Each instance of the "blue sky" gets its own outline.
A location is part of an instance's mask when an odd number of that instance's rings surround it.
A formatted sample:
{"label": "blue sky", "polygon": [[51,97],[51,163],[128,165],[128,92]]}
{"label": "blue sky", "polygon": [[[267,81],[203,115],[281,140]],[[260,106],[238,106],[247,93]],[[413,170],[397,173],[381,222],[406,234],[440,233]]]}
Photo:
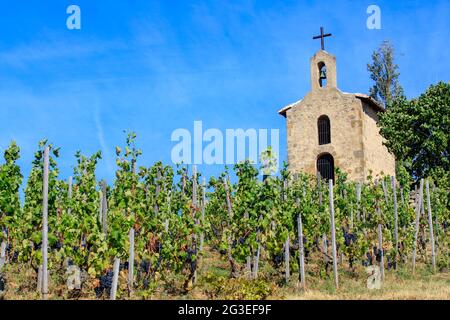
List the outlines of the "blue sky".
{"label": "blue sky", "polygon": [[[286,158],[285,120],[276,114],[278,109],[303,97],[310,89],[309,58],[319,49],[320,43],[311,39],[322,25],[334,36],[326,40],[326,49],[338,58],[338,86],[342,91],[367,93],[371,83],[366,68],[372,53],[383,40],[390,40],[394,44],[401,73],[400,80],[408,97],[418,96],[429,86],[441,80],[448,81],[450,72],[448,34],[450,30],[450,2],[446,0],[412,1],[291,1],[257,1],[91,0],[0,0],[2,12],[0,22],[0,146],[2,151],[14,138],[22,149],[21,165],[26,176],[39,140],[45,137],[62,149],[59,165],[64,178],[71,174],[76,150],[89,154],[102,149],[104,158],[98,166],[98,177],[113,181],[115,165],[114,146],[124,144],[124,128],[138,133],[138,146],[144,151],[139,165],[150,165],[158,159],[170,164],[171,149],[176,144],[170,141],[172,131],[178,128],[192,129],[194,120],[202,120],[204,128],[257,128],[280,129],[281,160]],[[73,3],[81,7],[82,30],[67,30],[66,25],[66,8]],[[368,30],[366,9],[371,3],[381,7],[382,30]],[[223,166],[203,167],[199,169],[209,175],[218,173]]]}

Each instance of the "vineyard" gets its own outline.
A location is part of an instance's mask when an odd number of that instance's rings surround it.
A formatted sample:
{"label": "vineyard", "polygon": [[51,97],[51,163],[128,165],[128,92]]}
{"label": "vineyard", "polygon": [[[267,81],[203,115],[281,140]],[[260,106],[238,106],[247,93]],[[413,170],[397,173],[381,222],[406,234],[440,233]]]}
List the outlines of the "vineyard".
{"label": "vineyard", "polygon": [[368,177],[364,184],[348,181],[344,173],[337,169],[335,181],[323,181],[317,177],[290,173],[286,165],[279,176],[266,175],[259,180],[259,169],[246,160],[208,181],[192,166],[178,165],[176,169],[159,162],[150,167],[139,166],[140,151],[136,145],[136,135],[129,132],[124,148],[116,147],[116,171],[113,185],[97,180],[95,172],[102,153],[85,156],[78,151],[73,174],[67,181],[60,179],[57,163],[60,149],[45,141],[40,141],[24,191],[24,202],[19,193],[24,178],[17,163],[20,157],[20,148],[13,142],[4,153],[4,161],[0,168],[0,224],[1,228],[0,299],[149,299],[162,296],[175,298],[186,296],[198,289],[204,298],[267,299],[275,288],[292,287],[299,295],[310,290],[310,283],[318,279],[324,279],[332,284],[332,292],[338,291],[348,278],[360,278],[365,289],[368,270],[379,271],[382,286],[388,283],[391,275],[400,272],[410,274],[425,272],[448,279],[450,236],[450,204],[448,176],[441,179],[420,179],[416,182],[390,177]]}

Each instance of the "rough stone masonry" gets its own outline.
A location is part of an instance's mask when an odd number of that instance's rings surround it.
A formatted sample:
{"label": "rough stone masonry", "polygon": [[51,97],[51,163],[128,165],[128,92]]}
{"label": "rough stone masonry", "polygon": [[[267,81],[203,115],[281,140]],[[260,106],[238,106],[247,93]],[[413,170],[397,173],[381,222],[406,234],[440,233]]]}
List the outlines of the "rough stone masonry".
{"label": "rough stone masonry", "polygon": [[[337,88],[336,58],[324,50],[320,50],[310,59],[311,77],[311,91],[302,99],[279,110],[279,114],[287,118],[287,133],[288,161],[291,172],[303,172],[316,175],[319,170],[319,159],[325,159],[330,162],[333,169],[338,167],[348,173],[348,178],[355,181],[365,181],[371,169],[374,177],[381,174],[395,176],[395,159],[383,144],[383,138],[380,134],[377,124],[379,119],[378,114],[386,110],[381,105],[367,95],[356,93],[345,93]],[[318,119],[324,116],[328,117],[331,142],[324,144],[319,143]]]}

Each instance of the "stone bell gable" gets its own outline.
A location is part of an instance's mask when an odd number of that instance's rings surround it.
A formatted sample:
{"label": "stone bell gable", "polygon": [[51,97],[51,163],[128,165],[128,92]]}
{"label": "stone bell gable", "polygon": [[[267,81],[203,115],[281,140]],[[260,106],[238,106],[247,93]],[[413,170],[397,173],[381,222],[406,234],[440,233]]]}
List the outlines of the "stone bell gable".
{"label": "stone bell gable", "polygon": [[367,95],[355,93],[356,94],[342,92],[337,87],[336,57],[321,49],[311,59],[311,90],[303,99],[281,109],[278,113],[287,118],[287,131],[288,161],[292,172],[305,172],[311,174],[321,173],[321,177],[334,179],[334,173],[337,166],[348,173],[349,180],[364,181],[372,170],[374,176],[384,173],[386,175],[395,175],[395,160],[384,145],[377,124],[379,119],[378,114],[384,112],[384,108]]}

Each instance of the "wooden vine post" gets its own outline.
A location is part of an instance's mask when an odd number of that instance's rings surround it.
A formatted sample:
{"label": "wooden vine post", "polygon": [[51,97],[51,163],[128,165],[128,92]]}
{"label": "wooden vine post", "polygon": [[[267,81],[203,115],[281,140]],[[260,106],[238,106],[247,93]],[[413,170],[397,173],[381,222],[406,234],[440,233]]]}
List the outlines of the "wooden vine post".
{"label": "wooden vine post", "polygon": [[6,262],[6,245],[7,247],[6,241],[2,241],[0,249],[0,273],[3,267]]}
{"label": "wooden vine post", "polygon": [[356,186],[356,190],[357,208],[357,219],[359,223],[361,220],[361,201],[361,196],[362,186],[360,181]]}
{"label": "wooden vine post", "polygon": [[337,256],[336,235],[335,225],[334,212],[334,206],[333,185],[333,180],[329,179],[329,195],[330,217],[331,224],[332,246],[333,264],[334,280],[336,288],[337,289],[339,289],[338,271],[337,264]]}
{"label": "wooden vine post", "polygon": [[44,150],[44,157],[43,180],[43,191],[42,228],[42,261],[43,259],[42,268],[42,274],[41,276],[42,280],[41,293],[43,301],[48,299],[48,197],[49,175],[49,147],[47,146]]}
{"label": "wooden vine post", "polygon": [[[380,253],[380,268],[381,278],[383,281],[385,276],[384,269],[384,258],[383,241],[382,230],[383,232],[382,223],[382,214],[380,206],[379,200],[377,197],[376,202],[376,210],[378,218],[379,219],[377,231],[378,235],[378,249]],[[387,200],[386,193],[385,194],[385,200]],[[375,182],[376,187],[377,186],[377,182]],[[383,188],[384,191],[387,188]],[[381,184],[384,185],[384,183]]]}
{"label": "wooden vine post", "polygon": [[[72,198],[73,181],[73,177],[71,175],[68,180],[68,196],[69,202]],[[71,207],[69,207],[68,210],[68,214],[72,213],[71,212]]]}
{"label": "wooden vine post", "polygon": [[[261,237],[260,230],[258,230],[257,233],[257,239],[258,245],[256,255],[254,256],[253,273],[253,279],[257,279],[258,277],[259,267],[259,263],[261,252],[260,235]],[[261,216],[259,220],[260,222],[261,220]]]}
{"label": "wooden vine post", "polygon": [[[247,256],[246,259],[246,269],[248,273],[248,278],[251,279],[252,277],[252,271],[251,260],[251,256]],[[249,218],[249,215],[247,211],[244,214],[245,223],[247,223]],[[251,253],[251,249],[250,247],[250,251]]]}
{"label": "wooden vine post", "polygon": [[[193,175],[192,179],[193,184],[192,197],[192,208],[193,212],[192,217],[194,219],[195,225],[199,225],[199,221],[197,218],[197,211],[198,207],[197,198],[197,168],[194,164],[193,169]],[[195,250],[196,259],[198,259],[198,252],[197,234],[194,233],[192,236],[192,245],[194,246]],[[195,266],[194,275],[192,281],[193,285],[196,283],[197,279],[197,274],[198,260],[197,260],[195,264],[196,268]]]}
{"label": "wooden vine post", "polygon": [[391,177],[391,185],[393,193],[394,211],[394,233],[395,253],[395,261],[396,263],[397,259],[399,252],[398,229],[398,211],[397,194],[396,181],[395,177]]}
{"label": "wooden vine post", "polygon": [[192,196],[193,212],[193,217],[196,221],[196,211],[198,206],[197,205],[197,168],[194,164],[193,169],[193,191]]}
{"label": "wooden vine post", "polygon": [[[232,207],[231,196],[227,180],[225,177],[223,180],[225,192],[226,192],[226,198],[227,208],[230,226],[232,225],[232,220],[233,216]],[[232,256],[231,245],[231,237],[229,236],[227,240],[228,244],[228,248],[227,252],[229,261],[231,266],[231,276],[236,278],[237,274],[236,267]]]}
{"label": "wooden vine post", "polygon": [[106,181],[103,181],[102,188],[102,203],[101,207],[102,211],[102,230],[105,235],[107,234],[107,212],[108,208],[107,201],[107,188]]}
{"label": "wooden vine post", "polygon": [[389,201],[387,189],[386,185],[384,180],[381,181],[381,182],[384,196],[386,205],[387,206],[389,205]]}
{"label": "wooden vine post", "polygon": [[98,220],[100,224],[101,226],[102,224],[102,216],[103,208],[102,210],[103,198],[103,193],[101,189],[98,191],[99,197],[99,207]]}
{"label": "wooden vine post", "polygon": [[224,182],[224,187],[226,194],[227,210],[230,221],[231,223],[232,215],[232,207],[230,193],[228,186],[227,180],[224,177],[223,184]]}
{"label": "wooden vine post", "polygon": [[[206,178],[203,178],[202,187],[202,192],[201,211],[201,219],[202,229],[204,226],[205,220],[206,200]],[[202,230],[200,237],[200,251],[203,251],[204,241],[204,231]]]}
{"label": "wooden vine post", "polygon": [[128,270],[128,285],[129,295],[132,296],[134,288],[134,267],[135,247],[135,232],[134,228],[131,228],[129,234],[129,249]]}
{"label": "wooden vine post", "polygon": [[113,278],[110,295],[110,300],[116,300],[116,298],[118,283],[120,267],[120,259],[116,257],[114,261],[113,272]]}
{"label": "wooden vine post", "polygon": [[161,173],[158,167],[157,169],[156,186],[155,196],[155,200],[154,211],[157,216],[159,212],[159,207],[158,200],[161,188],[160,185],[161,175]]}
{"label": "wooden vine post", "polygon": [[304,246],[303,227],[302,220],[300,208],[300,202],[298,198],[297,200],[297,206],[299,211],[297,220],[298,230],[299,252],[299,264],[300,268],[299,277],[301,288],[306,291],[305,267],[305,261]]}
{"label": "wooden vine post", "polygon": [[[317,180],[318,196],[319,206],[322,206],[323,202],[322,189],[322,179],[319,171],[317,174]],[[328,241],[326,233],[325,233],[322,235],[323,251],[325,255],[326,262],[328,265]]]}
{"label": "wooden vine post", "polygon": [[416,263],[417,249],[418,233],[419,235],[420,220],[421,208],[423,204],[423,185],[424,183],[423,178],[420,182],[420,188],[418,193],[416,190],[416,202],[415,200],[416,206],[416,212],[415,227],[414,240],[413,247],[412,264],[413,274],[415,271]]}
{"label": "wooden vine post", "polygon": [[[434,221],[435,225],[433,231],[434,231],[435,241],[435,254],[437,258],[437,256],[439,252],[439,219],[438,214],[439,213],[435,212],[435,217]],[[432,192],[436,192],[437,190],[436,186],[433,183]],[[448,251],[448,248],[447,249]]]}
{"label": "wooden vine post", "polygon": [[430,237],[431,247],[432,259],[432,263],[433,271],[435,274],[436,270],[436,260],[435,245],[433,227],[433,223],[431,206],[429,182],[427,178],[426,183],[427,204],[428,214],[428,218]]}
{"label": "wooden vine post", "polygon": [[199,248],[200,256],[199,265],[202,266],[203,264],[203,257],[204,239],[205,235],[204,234],[205,219],[206,201],[206,179],[207,178],[203,177],[201,189],[202,193],[201,208],[201,227],[202,229],[200,235],[200,243]]}
{"label": "wooden vine post", "polygon": [[[168,210],[169,216],[171,213],[171,192],[172,192],[169,188],[168,193],[167,199],[168,205]],[[165,220],[165,233],[167,234],[169,230],[169,220],[167,217]]]}
{"label": "wooden vine post", "polygon": [[320,173],[318,171],[317,176],[317,184],[319,200],[319,205],[321,206],[323,202],[322,192],[321,187],[322,182]]}
{"label": "wooden vine post", "polygon": [[[421,195],[422,202],[421,205],[421,217],[424,217],[426,221],[428,221],[427,217],[425,217],[425,197],[424,192],[425,194],[425,180],[423,186],[423,187]],[[420,235],[420,239],[424,242],[425,242],[426,233],[425,226],[423,226],[419,231]],[[425,262],[428,260],[427,251],[425,246],[424,250]]]}
{"label": "wooden vine post", "polygon": [[[289,283],[290,275],[290,243],[289,230],[287,230],[288,233],[286,238],[284,247],[285,249],[284,255],[285,263],[285,280],[286,284]],[[283,180],[283,201],[285,202],[287,199],[288,184],[287,180]]]}
{"label": "wooden vine post", "polygon": [[7,242],[8,236],[6,228],[3,227],[1,231],[3,234],[3,239],[1,243],[0,250],[0,273],[5,263],[6,265],[6,254]]}
{"label": "wooden vine post", "polygon": [[289,283],[290,273],[290,261],[289,243],[290,239],[289,235],[288,235],[285,242],[285,250],[284,254],[285,262],[285,280],[286,284]]}

